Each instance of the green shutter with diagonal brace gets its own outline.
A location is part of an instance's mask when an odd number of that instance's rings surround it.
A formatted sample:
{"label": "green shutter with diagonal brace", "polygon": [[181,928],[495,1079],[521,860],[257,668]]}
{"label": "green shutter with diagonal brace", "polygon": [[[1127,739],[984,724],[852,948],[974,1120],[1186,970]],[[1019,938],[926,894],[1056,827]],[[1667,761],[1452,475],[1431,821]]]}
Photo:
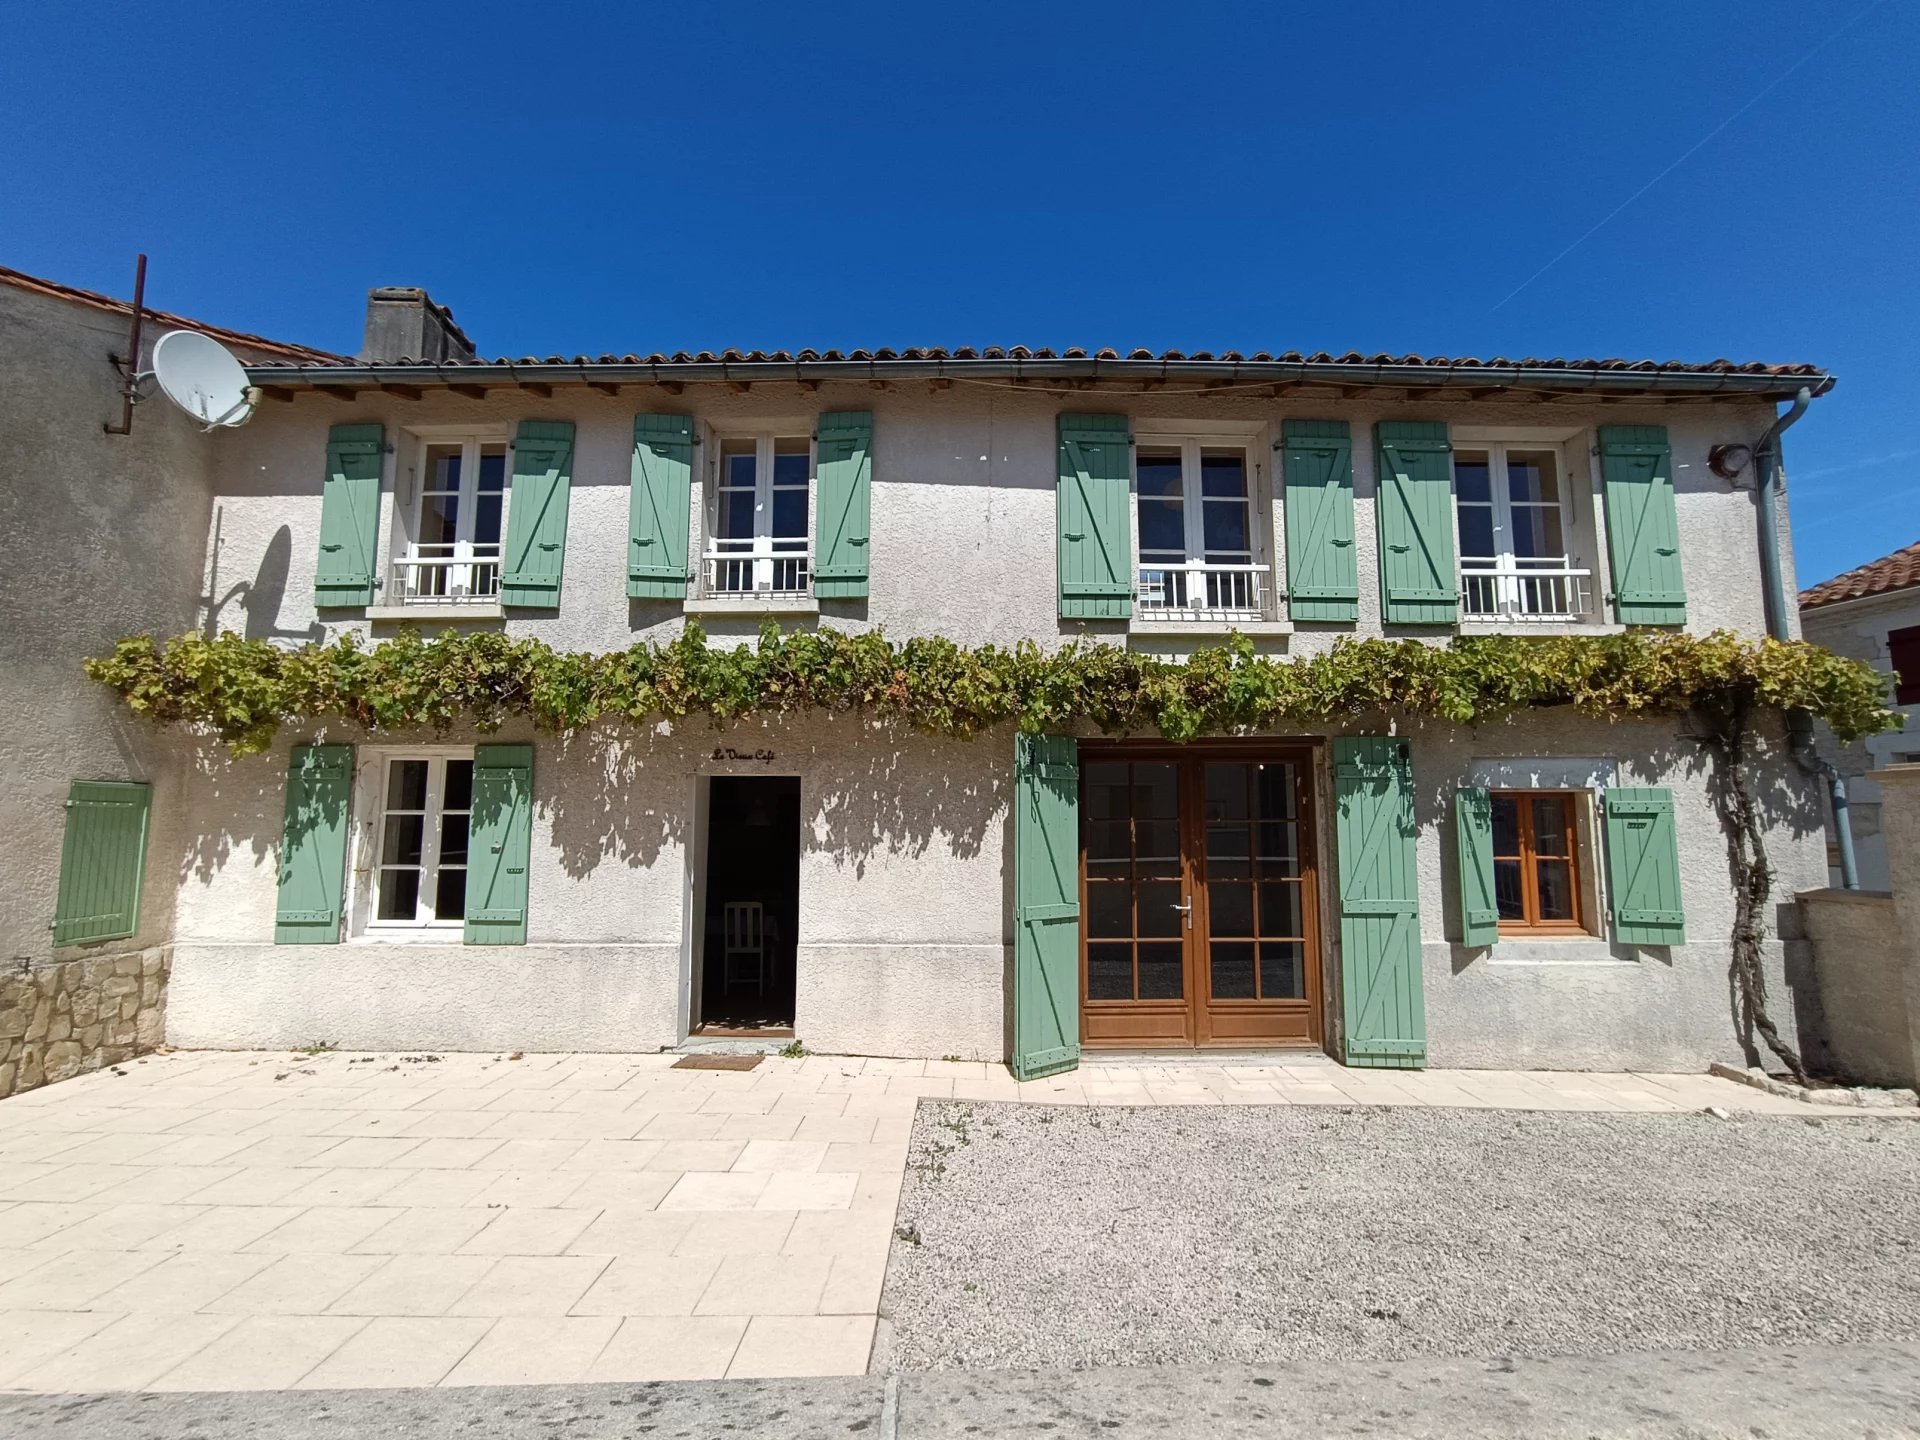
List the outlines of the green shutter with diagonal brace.
{"label": "green shutter with diagonal brace", "polygon": [[1598,429],[1615,619],[1621,624],[1680,625],[1686,622],[1685,593],[1680,561],[1671,449],[1665,426],[1603,426]]}
{"label": "green shutter with diagonal brace", "polygon": [[815,594],[823,599],[865,597],[869,592],[870,508],[870,479],[872,436],[871,412],[830,412],[820,416],[816,437],[817,475],[817,524],[814,572]]}
{"label": "green shutter with diagonal brace", "polygon": [[1614,787],[1604,795],[1608,907],[1615,941],[1623,944],[1665,946],[1685,944],[1684,912],[1671,789]]}
{"label": "green shutter with diagonal brace", "polygon": [[1377,427],[1376,513],[1383,622],[1389,624],[1452,625],[1458,618],[1458,583],[1454,539],[1453,491],[1447,426],[1440,422],[1380,422]]}
{"label": "green shutter with diagonal brace", "polygon": [[1460,943],[1469,946],[1490,946],[1498,940],[1499,917],[1494,868],[1491,796],[1485,787],[1461,787],[1455,795],[1455,828],[1461,924]]}
{"label": "green shutter with diagonal brace", "polygon": [[531,848],[532,745],[524,744],[490,744],[475,747],[468,853],[469,859],[464,938],[466,944],[524,944],[527,938],[528,876]]}
{"label": "green shutter with diagonal brace", "polygon": [[315,605],[320,608],[370,605],[374,597],[384,430],[380,424],[333,425],[329,430],[326,473],[323,483],[320,544],[314,584]]}
{"label": "green shutter with diagonal brace", "polygon": [[53,928],[53,945],[76,945],[131,937],[137,930],[151,799],[150,787],[146,783],[118,781],[76,781],[71,784],[65,806],[65,822]]}
{"label": "green shutter with diagonal brace", "polygon": [[1287,420],[1282,437],[1289,615],[1295,621],[1354,621],[1357,617],[1358,588],[1354,535],[1354,510],[1350,429],[1346,421]]}
{"label": "green shutter with diagonal brace", "polygon": [[689,581],[688,555],[692,477],[693,423],[689,416],[670,414],[640,414],[635,416],[629,499],[630,539],[628,558],[628,595],[640,599],[684,599]]}
{"label": "green shutter with diagonal brace", "polygon": [[331,944],[340,941],[352,766],[352,746],[336,744],[294,746],[289,761],[284,830],[279,869],[274,942],[284,944]]}
{"label": "green shutter with diagonal brace", "polygon": [[1015,874],[1014,1040],[1011,1068],[1018,1079],[1030,1079],[1076,1067],[1079,1056],[1079,806],[1077,741],[1070,736],[1016,735],[1014,866]]}
{"label": "green shutter with diagonal brace", "polygon": [[521,421],[516,434],[501,581],[502,605],[535,608],[558,608],[560,601],[569,505],[574,426],[571,422]]}
{"label": "green shutter with diagonal brace", "polygon": [[1343,1061],[1352,1067],[1424,1068],[1426,1053],[1410,748],[1407,741],[1384,737],[1340,737],[1333,740],[1343,1012]]}
{"label": "green shutter with diagonal brace", "polygon": [[1059,456],[1057,503],[1059,611],[1063,618],[1124,619],[1130,616],[1134,579],[1129,499],[1131,488],[1130,425],[1126,415],[1062,414],[1058,420]]}

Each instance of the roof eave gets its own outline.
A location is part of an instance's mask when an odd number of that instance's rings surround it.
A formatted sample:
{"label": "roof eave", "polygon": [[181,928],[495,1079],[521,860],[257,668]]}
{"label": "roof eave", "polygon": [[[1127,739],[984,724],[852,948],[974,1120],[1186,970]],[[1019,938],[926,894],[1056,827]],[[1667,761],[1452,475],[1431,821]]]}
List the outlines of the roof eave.
{"label": "roof eave", "polygon": [[254,384],[293,389],[376,388],[383,386],[515,386],[530,382],[544,385],[977,379],[1054,380],[1195,380],[1321,384],[1410,390],[1501,389],[1606,395],[1675,395],[1786,398],[1805,386],[1819,397],[1836,383],[1832,374],[1809,375],[1501,366],[1444,366],[1293,361],[1232,361],[1030,358],[997,360],[838,360],[537,363],[365,364],[338,366],[262,365],[247,369]]}

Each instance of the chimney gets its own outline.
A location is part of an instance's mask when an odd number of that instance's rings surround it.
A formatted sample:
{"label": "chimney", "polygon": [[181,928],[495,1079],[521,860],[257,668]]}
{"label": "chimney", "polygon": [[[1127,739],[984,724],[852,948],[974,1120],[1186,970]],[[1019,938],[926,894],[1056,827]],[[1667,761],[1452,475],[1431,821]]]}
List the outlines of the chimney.
{"label": "chimney", "polygon": [[436,303],[422,287],[390,286],[369,290],[364,340],[359,359],[371,363],[390,363],[405,360],[428,362],[459,361],[476,359],[475,349],[448,309]]}

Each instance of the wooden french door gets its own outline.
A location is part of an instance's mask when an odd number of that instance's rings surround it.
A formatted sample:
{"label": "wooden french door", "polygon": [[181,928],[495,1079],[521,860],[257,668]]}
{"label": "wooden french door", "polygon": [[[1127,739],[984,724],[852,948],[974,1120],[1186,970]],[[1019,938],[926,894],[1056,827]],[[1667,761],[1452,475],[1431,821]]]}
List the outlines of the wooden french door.
{"label": "wooden french door", "polygon": [[1084,743],[1081,770],[1081,1039],[1088,1047],[1235,1046],[1320,1043],[1320,983],[1310,749],[1233,744],[1107,748]]}

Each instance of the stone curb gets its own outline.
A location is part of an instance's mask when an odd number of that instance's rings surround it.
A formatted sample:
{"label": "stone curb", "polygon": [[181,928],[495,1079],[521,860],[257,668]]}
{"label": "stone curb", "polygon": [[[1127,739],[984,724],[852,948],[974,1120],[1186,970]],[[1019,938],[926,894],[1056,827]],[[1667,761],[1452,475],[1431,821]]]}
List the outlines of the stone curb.
{"label": "stone curb", "polygon": [[1769,1094],[1810,1104],[1834,1107],[1879,1109],[1913,1107],[1920,1104],[1920,1096],[1912,1089],[1838,1086],[1825,1089],[1810,1089],[1776,1079],[1757,1067],[1742,1068],[1716,1061],[1709,1066],[1710,1075],[1761,1090]]}

